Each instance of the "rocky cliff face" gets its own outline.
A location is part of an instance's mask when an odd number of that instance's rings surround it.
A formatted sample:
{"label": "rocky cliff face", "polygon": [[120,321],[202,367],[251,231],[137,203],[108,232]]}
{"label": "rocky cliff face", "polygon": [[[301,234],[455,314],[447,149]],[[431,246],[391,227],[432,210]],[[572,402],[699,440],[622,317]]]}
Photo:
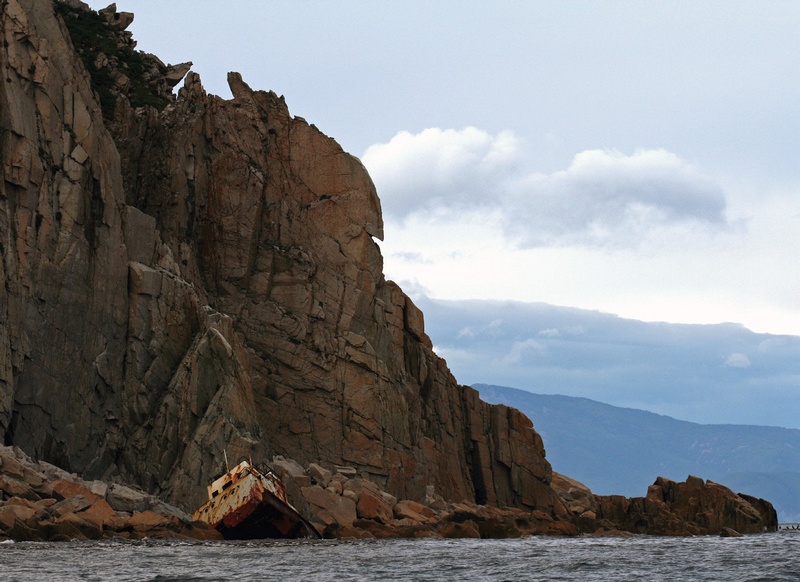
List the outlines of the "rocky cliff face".
{"label": "rocky cliff face", "polygon": [[[2,3],[2,82],[0,89],[3,177],[0,194],[0,435],[34,456],[93,478],[129,480],[190,509],[204,499],[206,482],[222,467],[222,456],[268,458],[278,453],[306,464],[348,465],[400,498],[423,499],[429,485],[446,498],[534,508],[552,513],[560,503],[549,485],[552,472],[530,421],[515,409],[483,403],[473,389],[459,385],[432,350],[420,312],[398,286],[384,278],[377,239],[383,236],[379,201],[372,182],[360,162],[305,120],[291,116],[282,97],[249,88],[236,73],[229,76],[232,101],[206,94],[197,75],[189,73],[176,99],[167,90],[186,67],[170,67],[134,49],[125,28],[133,16],[107,9],[101,33],[114,32],[108,53],[76,51],[65,23],[87,8],[72,0],[69,11],[40,0],[8,0]],[[139,106],[143,85],[160,98]],[[124,59],[135,52],[136,64]]]}

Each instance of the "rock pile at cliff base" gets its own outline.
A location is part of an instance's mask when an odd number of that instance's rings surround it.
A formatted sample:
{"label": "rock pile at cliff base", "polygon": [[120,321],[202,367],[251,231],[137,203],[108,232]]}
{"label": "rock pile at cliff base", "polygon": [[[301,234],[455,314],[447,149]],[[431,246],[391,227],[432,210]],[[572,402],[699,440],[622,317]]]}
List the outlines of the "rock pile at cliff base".
{"label": "rock pile at cliff base", "polygon": [[143,491],[119,484],[110,484],[99,481],[86,481],[49,463],[33,461],[18,448],[0,446],[0,540],[9,539],[16,541],[63,541],[111,538],[136,539],[151,538],[190,539],[203,540],[223,538],[216,530],[202,522],[195,522],[182,511]]}
{"label": "rock pile at cliff base", "polygon": [[299,509],[307,515],[324,536],[339,538],[402,537],[449,537],[510,538],[531,535],[625,535],[640,534],[678,536],[699,535],[732,535],[778,531],[777,514],[769,502],[743,494],[737,494],[724,486],[692,476],[682,483],[658,477],[644,498],[594,495],[586,485],[554,472],[552,486],[560,498],[552,512],[517,508],[480,505],[468,501],[447,502],[430,487],[424,501],[398,500],[367,479],[358,477],[352,468],[330,471],[312,463],[306,470],[292,460],[276,458],[274,464],[287,486],[287,491]]}
{"label": "rock pile at cliff base", "polygon": [[[388,538],[516,538],[531,535],[572,536],[582,534],[605,535],[720,535],[731,536],[777,530],[777,515],[767,502],[730,491],[721,485],[691,476],[682,484],[659,477],[643,499],[617,496],[595,496],[581,483],[557,474],[553,482],[564,503],[554,515],[536,510],[480,505],[467,501],[449,503],[430,489],[424,501],[399,500],[368,479],[357,475],[351,466],[328,469],[312,463],[306,469],[291,459],[276,456],[272,466],[281,475],[294,506],[309,518],[323,537],[341,539]],[[152,538],[213,540],[222,538],[218,532],[203,522],[195,522],[184,512],[140,490],[120,484],[84,480],[48,463],[34,461],[16,447],[0,447],[0,540],[31,541],[61,541],[109,538],[133,539]]]}

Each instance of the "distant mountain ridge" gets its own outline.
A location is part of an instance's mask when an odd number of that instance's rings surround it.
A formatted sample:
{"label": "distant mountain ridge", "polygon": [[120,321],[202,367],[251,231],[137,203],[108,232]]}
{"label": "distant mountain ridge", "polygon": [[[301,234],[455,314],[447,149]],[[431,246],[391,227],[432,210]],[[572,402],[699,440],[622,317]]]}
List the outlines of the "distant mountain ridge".
{"label": "distant mountain ridge", "polygon": [[474,383],[483,400],[491,403],[504,404],[517,408],[530,417],[545,443],[547,457],[556,471],[580,480],[598,494],[643,495],[658,475],[678,480],[692,474],[721,483],[735,490],[767,499],[774,504],[782,521],[797,521],[800,517],[800,430],[765,426],[741,425],[710,425],[687,422],[641,410],[617,407],[585,398],[537,394],[514,388]]}
{"label": "distant mountain ridge", "polygon": [[413,298],[426,317],[426,329],[438,354],[444,358],[456,377],[474,383],[521,387],[540,393],[555,393],[588,398],[621,406],[651,411],[699,423],[765,425],[799,428],[800,392],[800,337],[755,333],[737,324],[703,325],[637,321],[606,313],[536,303],[478,300],[440,300],[421,295]]}

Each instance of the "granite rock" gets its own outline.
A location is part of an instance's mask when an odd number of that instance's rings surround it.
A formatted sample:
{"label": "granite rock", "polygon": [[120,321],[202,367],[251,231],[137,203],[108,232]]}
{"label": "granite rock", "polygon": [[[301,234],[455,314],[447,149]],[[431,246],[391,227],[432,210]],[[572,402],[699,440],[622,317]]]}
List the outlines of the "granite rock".
{"label": "granite rock", "polygon": [[[192,522],[191,518],[176,508],[134,489],[113,484],[84,481],[77,477],[64,476],[64,472],[51,471],[46,462],[36,462],[16,448],[0,446],[0,483],[4,479],[14,479],[13,475],[42,475],[43,479],[34,482],[16,481],[20,488],[11,496],[0,500],[0,539],[7,538],[19,541],[68,541],[119,537],[138,538],[147,537],[193,539],[221,539],[220,534],[205,524]],[[126,498],[125,508],[132,511],[117,511],[108,501],[106,492],[115,503]],[[131,499],[136,499],[138,510],[132,508]],[[57,478],[51,481],[47,474],[54,474]]]}
{"label": "granite rock", "polygon": [[736,494],[722,485],[690,475],[685,482],[677,482],[660,477],[649,487],[646,497],[626,498],[619,496],[596,496],[598,523],[607,520],[617,529],[637,533],[646,533],[652,535],[718,535],[729,529],[739,533],[759,533],[778,530],[778,521],[774,508],[766,501]]}

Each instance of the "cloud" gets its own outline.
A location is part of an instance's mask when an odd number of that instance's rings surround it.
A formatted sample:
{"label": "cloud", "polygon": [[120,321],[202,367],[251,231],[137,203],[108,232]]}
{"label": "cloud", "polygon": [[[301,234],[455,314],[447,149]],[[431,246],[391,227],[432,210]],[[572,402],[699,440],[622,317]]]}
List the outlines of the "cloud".
{"label": "cloud", "polygon": [[447,209],[452,206],[465,205],[472,206],[496,203],[496,196],[500,193],[499,184],[505,176],[514,174],[516,166],[521,159],[521,142],[509,130],[493,135],[472,126],[461,130],[430,128],[414,134],[402,130],[387,143],[371,145],[361,158],[378,186],[384,212],[394,217],[403,219],[416,212]]}
{"label": "cloud", "polygon": [[430,259],[426,258],[424,254],[419,252],[395,252],[394,256],[400,260],[417,263],[418,264],[431,264],[432,262]]}
{"label": "cloud", "polygon": [[521,246],[537,246],[554,242],[602,244],[621,239],[639,239],[648,231],[663,225],[685,221],[721,226],[725,224],[725,198],[721,188],[692,165],[670,152],[660,150],[638,150],[629,156],[617,151],[589,150],[577,154],[568,169],[547,175],[538,173],[527,176],[515,184],[512,194],[513,204],[506,213],[508,229],[521,237]]}
{"label": "cloud", "polygon": [[499,362],[503,365],[511,365],[520,364],[528,353],[543,354],[545,350],[544,344],[532,338],[530,338],[523,341],[514,342],[510,350]]}
{"label": "cloud", "polygon": [[429,220],[451,220],[476,209],[500,211],[500,224],[505,236],[524,248],[556,245],[615,246],[634,246],[651,231],[678,223],[720,228],[726,227],[726,199],[721,187],[697,167],[665,149],[640,149],[628,155],[615,150],[587,150],[576,154],[567,169],[549,174],[534,171],[525,165],[524,143],[507,130],[494,135],[473,127],[460,130],[431,128],[416,134],[400,132],[386,144],[376,144],[366,150],[363,159],[375,182],[388,220],[406,221],[414,217]]}
{"label": "cloud", "polygon": [[733,353],[728,356],[725,362],[725,366],[735,368],[748,368],[751,366],[751,362],[749,358],[744,354],[740,353]]}
{"label": "cloud", "polygon": [[537,336],[551,338],[558,338],[565,335],[576,336],[584,333],[584,329],[579,325],[575,326],[568,326],[561,328],[549,328],[543,329],[537,332]]}
{"label": "cloud", "polygon": [[468,337],[472,338],[477,336],[478,335],[472,328],[468,327],[465,327],[459,331],[457,337],[458,338]]}
{"label": "cloud", "polygon": [[544,329],[540,330],[537,334],[538,336],[553,337],[557,337],[560,335],[560,331],[558,329],[554,328],[547,328],[549,329]]}

